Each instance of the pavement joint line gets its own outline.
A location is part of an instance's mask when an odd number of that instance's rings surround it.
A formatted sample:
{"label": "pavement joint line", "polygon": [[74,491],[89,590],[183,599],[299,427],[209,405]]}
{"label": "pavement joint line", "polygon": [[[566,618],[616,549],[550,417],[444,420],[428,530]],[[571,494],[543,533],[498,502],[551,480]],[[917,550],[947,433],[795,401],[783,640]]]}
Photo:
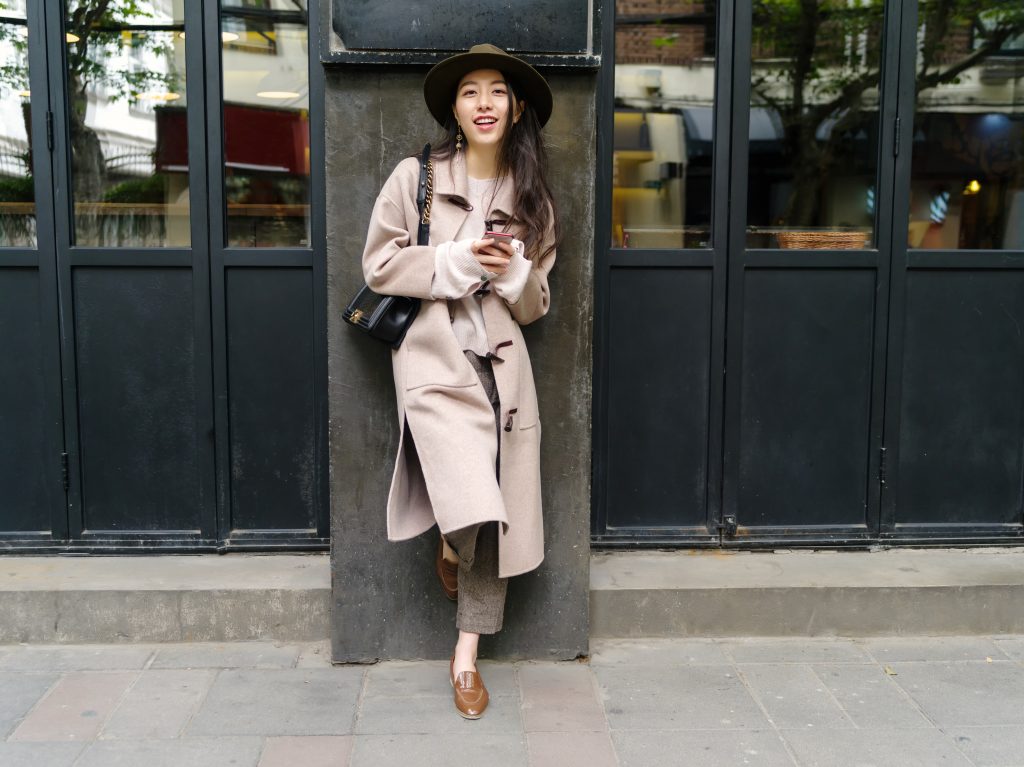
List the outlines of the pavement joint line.
{"label": "pavement joint line", "polygon": [[965,760],[976,767],[977,767],[977,763],[965,752],[960,748],[955,738],[943,728],[936,726],[936,730],[952,745],[955,750],[963,756]]}
{"label": "pavement joint line", "polygon": [[836,705],[853,729],[858,730],[862,729],[856,722],[832,691],[815,669],[815,664],[808,662],[806,665],[814,678],[821,686],[826,693]]}
{"label": "pavement joint line", "polygon": [[878,667],[879,672],[895,687],[899,694],[903,696],[910,706],[921,715],[931,728],[937,729],[939,724],[928,715],[913,696],[900,683],[898,679],[898,671],[896,675],[889,674],[886,670],[887,664],[876,661],[875,662]]}
{"label": "pavement joint line", "polygon": [[1011,656],[1001,645],[1005,642],[1001,642],[999,637],[991,636],[987,637],[993,643],[1001,654],[1011,661],[1020,664],[1022,660]]}
{"label": "pavement joint line", "polygon": [[350,734],[355,735],[357,731],[357,727],[362,717],[363,711],[363,707],[369,682],[369,670],[374,665],[379,665],[379,662],[375,664],[368,664],[363,668],[360,688],[350,723]]}
{"label": "pavement joint line", "polygon": [[[111,719],[124,703],[127,697],[134,688],[141,678],[144,670],[136,670],[135,678],[130,683],[121,694],[113,706],[111,706],[106,716],[97,729],[93,740],[98,741],[102,739],[108,724]],[[153,654],[151,652],[150,660]]]}
{"label": "pavement joint line", "polygon": [[32,706],[25,713],[18,722],[11,730],[4,742],[10,742],[23,722],[31,716],[53,692],[63,678],[64,674],[58,671],[58,676],[53,682]]}
{"label": "pavement joint line", "polygon": [[744,687],[749,695],[760,710],[771,728],[782,743],[785,750],[790,759],[796,767],[801,767],[800,763],[790,745],[786,740],[776,722],[770,715],[767,709],[763,704],[760,698],[755,692],[737,664],[734,661],[731,665],[738,679]]}
{"label": "pavement joint line", "polygon": [[208,674],[206,686],[202,693],[199,697],[192,710],[179,730],[178,737],[180,738],[185,737],[187,731],[202,708],[208,698],[209,694],[224,668],[214,668],[212,673]]}
{"label": "pavement joint line", "polygon": [[588,657],[587,667],[588,675],[590,679],[592,691],[595,700],[600,707],[603,721],[605,726],[604,731],[611,747],[614,760],[616,765],[621,765],[621,761],[612,736],[612,729],[611,724],[608,718],[607,706],[605,704],[598,679],[593,667],[589,662]]}

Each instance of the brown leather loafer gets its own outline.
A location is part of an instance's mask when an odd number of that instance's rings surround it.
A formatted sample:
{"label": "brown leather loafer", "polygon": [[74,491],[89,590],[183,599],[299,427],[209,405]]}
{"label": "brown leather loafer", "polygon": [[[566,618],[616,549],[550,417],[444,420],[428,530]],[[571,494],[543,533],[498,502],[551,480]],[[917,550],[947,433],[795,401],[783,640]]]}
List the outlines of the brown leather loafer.
{"label": "brown leather loafer", "polygon": [[450,663],[450,679],[454,693],[454,701],[457,712],[464,718],[473,720],[481,718],[489,702],[489,696],[479,673],[470,671],[461,672],[456,679],[454,672],[454,654]]}
{"label": "brown leather loafer", "polygon": [[438,548],[435,565],[435,569],[443,590],[448,599],[454,601],[458,599],[458,563],[450,563],[443,558],[443,539],[439,539]]}

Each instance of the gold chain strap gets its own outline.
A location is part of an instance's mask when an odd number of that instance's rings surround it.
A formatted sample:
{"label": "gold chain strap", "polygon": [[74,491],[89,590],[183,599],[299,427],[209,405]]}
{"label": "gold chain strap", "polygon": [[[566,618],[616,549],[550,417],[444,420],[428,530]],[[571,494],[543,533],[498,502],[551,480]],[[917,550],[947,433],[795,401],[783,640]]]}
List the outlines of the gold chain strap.
{"label": "gold chain strap", "polygon": [[425,198],[423,215],[420,222],[429,226],[430,220],[433,191],[433,164],[431,159],[427,166],[426,194]]}

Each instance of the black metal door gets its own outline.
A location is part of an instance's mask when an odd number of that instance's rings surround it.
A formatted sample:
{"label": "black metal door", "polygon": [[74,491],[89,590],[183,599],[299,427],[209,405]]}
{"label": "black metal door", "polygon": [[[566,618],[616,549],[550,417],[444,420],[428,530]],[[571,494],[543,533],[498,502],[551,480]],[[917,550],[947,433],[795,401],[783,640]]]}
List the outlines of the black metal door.
{"label": "black metal door", "polygon": [[[604,25],[603,50],[617,65],[603,67],[599,87],[602,109],[597,151],[603,162],[598,175],[598,207],[611,213],[598,228],[595,278],[597,314],[595,325],[593,534],[595,541],[610,544],[656,543],[684,539],[691,545],[717,545],[721,502],[721,440],[727,244],[729,132],[728,95],[732,78],[732,3],[679,3],[678,12],[648,13],[643,4],[618,2],[618,16]],[[681,88],[678,73],[697,71],[701,89],[696,94]],[[662,70],[644,70],[644,61],[666,64]]]}
{"label": "black metal door", "polygon": [[[323,157],[322,135],[309,125],[322,124],[322,76],[315,64],[316,8],[186,3],[148,10],[99,0],[54,0],[30,5],[28,24],[38,26],[31,97],[37,173],[39,247],[0,250],[9,311],[41,318],[2,338],[19,357],[20,368],[4,362],[0,406],[22,449],[4,455],[0,476],[21,506],[1,505],[3,538],[14,547],[116,551],[324,547],[328,539],[326,448],[326,363],[323,177],[310,157]],[[38,149],[49,134],[52,156]]]}
{"label": "black metal door", "polygon": [[[64,374],[65,436],[69,458],[69,539],[88,549],[172,542],[184,548],[214,544],[217,538],[214,481],[208,257],[201,20],[196,13],[139,14],[102,3],[73,0],[48,4],[51,81],[55,84],[54,159],[58,287],[61,307]],[[185,144],[182,156],[171,168],[164,160],[169,124],[177,114],[185,117],[174,139]],[[139,123],[156,129],[156,149],[140,141]]]}
{"label": "black metal door", "polygon": [[897,176],[902,195],[896,200],[893,241],[892,300],[885,437],[887,471],[882,499],[881,534],[886,539],[925,543],[1020,540],[1024,521],[1024,98],[1020,86],[1024,72],[1024,5],[990,0],[952,4],[921,1],[907,11],[901,34],[900,135]]}
{"label": "black metal door", "polygon": [[851,6],[831,3],[801,4],[782,14],[774,4],[755,0],[738,4],[736,84],[733,94],[733,150],[725,411],[724,510],[736,523],[722,540],[727,546],[780,541],[857,542],[877,536],[879,497],[877,477],[881,438],[893,178],[892,136],[898,47],[888,43],[899,30],[900,5],[871,2]]}
{"label": "black metal door", "polygon": [[16,541],[42,546],[66,538],[67,521],[63,485],[63,456],[60,363],[51,188],[47,122],[48,84],[46,74],[43,7],[36,3],[10,3],[0,18],[0,42],[9,58],[0,79],[0,113],[8,131],[0,155],[0,397],[0,548]]}
{"label": "black metal door", "polygon": [[[673,48],[682,55],[716,4],[679,3],[676,14],[643,15],[637,4],[622,0],[605,42],[623,73],[604,69],[604,103],[616,105],[603,121],[608,194],[598,203],[611,212],[612,235],[599,245],[595,371],[595,542],[634,545],[679,541],[691,545],[858,544],[885,539],[909,541],[1005,540],[1021,535],[1024,464],[1024,274],[1024,129],[1018,83],[1024,68],[1024,7],[988,0],[965,3],[778,3],[744,0],[717,12],[716,67],[712,243],[705,264],[693,250],[630,251],[615,223],[636,208],[628,196],[651,198],[661,182],[683,176],[691,195],[696,189],[694,152],[681,169],[663,161],[660,176],[633,169],[665,150],[664,112],[682,111],[681,132],[689,148],[701,137],[700,56],[670,60]],[[627,188],[638,177],[648,189]]]}

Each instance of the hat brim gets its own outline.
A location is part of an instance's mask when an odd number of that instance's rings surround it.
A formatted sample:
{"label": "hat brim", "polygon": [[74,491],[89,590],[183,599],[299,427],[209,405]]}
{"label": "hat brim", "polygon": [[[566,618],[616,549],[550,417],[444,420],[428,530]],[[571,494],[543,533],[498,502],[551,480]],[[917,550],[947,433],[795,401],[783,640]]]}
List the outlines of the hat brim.
{"label": "hat brim", "polygon": [[453,56],[435,65],[428,73],[424,82],[424,98],[431,114],[442,126],[446,125],[451,114],[455,91],[461,79],[470,72],[480,69],[497,69],[509,78],[517,97],[527,102],[529,108],[533,109],[541,126],[545,125],[551,116],[553,101],[550,89],[544,77],[527,63],[509,54],[478,52],[471,51]]}

